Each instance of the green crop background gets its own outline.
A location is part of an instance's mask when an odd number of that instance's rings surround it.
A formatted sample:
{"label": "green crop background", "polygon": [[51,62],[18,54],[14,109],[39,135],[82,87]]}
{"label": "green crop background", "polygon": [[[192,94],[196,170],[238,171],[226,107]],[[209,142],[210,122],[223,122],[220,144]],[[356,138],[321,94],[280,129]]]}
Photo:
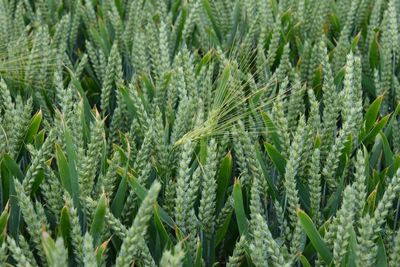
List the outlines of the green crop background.
{"label": "green crop background", "polygon": [[400,63],[400,0],[49,0],[0,0],[0,266],[37,267],[94,266],[185,266],[278,266],[400,266]]}

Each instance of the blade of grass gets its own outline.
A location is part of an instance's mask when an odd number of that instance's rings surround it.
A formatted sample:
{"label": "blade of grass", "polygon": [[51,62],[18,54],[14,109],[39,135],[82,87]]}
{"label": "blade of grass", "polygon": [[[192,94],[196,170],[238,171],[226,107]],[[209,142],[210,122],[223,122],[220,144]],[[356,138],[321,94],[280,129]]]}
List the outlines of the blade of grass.
{"label": "blade of grass", "polygon": [[243,201],[243,197],[241,188],[239,180],[235,180],[233,191],[234,207],[238,226],[240,234],[243,235],[247,233],[248,229],[248,221],[245,213]]}
{"label": "blade of grass", "polygon": [[331,252],[323,240],[311,219],[304,211],[298,209],[297,214],[298,216],[301,224],[308,237],[313,245],[315,249],[320,255],[324,262],[329,265],[332,261],[332,254]]}

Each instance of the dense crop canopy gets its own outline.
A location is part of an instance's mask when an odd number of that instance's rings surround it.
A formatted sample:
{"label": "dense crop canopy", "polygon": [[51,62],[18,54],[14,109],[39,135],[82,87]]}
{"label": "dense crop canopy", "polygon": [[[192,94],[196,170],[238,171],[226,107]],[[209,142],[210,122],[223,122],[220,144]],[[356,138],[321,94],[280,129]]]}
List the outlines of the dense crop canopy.
{"label": "dense crop canopy", "polygon": [[0,0],[0,266],[118,266],[231,266],[400,266],[400,63],[400,0],[52,0]]}

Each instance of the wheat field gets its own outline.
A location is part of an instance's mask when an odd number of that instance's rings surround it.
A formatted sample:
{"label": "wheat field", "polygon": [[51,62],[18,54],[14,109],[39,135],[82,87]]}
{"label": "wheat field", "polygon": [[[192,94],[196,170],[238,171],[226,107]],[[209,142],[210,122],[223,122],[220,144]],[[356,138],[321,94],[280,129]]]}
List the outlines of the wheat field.
{"label": "wheat field", "polygon": [[400,0],[20,0],[0,0],[0,266],[34,267],[43,266],[127,267],[132,266],[191,267],[238,266],[358,266],[400,266],[400,38]]}

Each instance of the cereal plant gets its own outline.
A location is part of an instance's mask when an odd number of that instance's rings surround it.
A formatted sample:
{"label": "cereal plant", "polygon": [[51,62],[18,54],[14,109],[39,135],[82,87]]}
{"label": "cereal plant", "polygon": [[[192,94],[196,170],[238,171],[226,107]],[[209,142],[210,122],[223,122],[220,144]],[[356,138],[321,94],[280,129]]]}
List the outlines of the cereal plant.
{"label": "cereal plant", "polygon": [[0,266],[36,267],[81,266],[89,267],[170,266],[237,266],[400,266],[400,260],[400,52],[400,0],[42,0],[0,0]]}

